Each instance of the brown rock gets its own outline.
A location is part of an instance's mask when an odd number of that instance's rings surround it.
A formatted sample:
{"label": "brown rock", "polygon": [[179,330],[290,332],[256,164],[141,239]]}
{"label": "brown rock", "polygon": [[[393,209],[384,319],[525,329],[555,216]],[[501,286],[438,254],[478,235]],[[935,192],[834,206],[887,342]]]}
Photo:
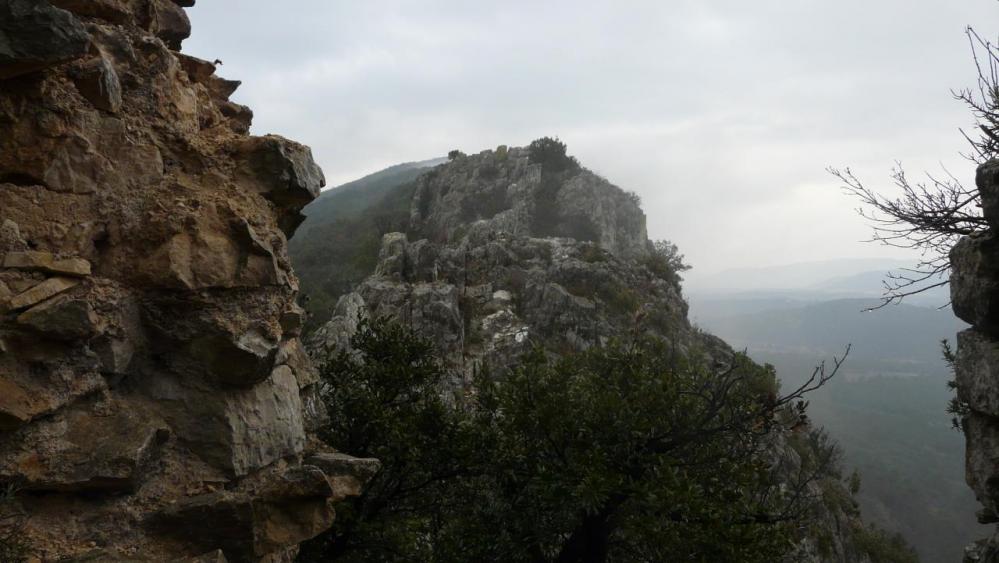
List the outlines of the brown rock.
{"label": "brown rock", "polygon": [[293,301],[286,310],[281,314],[280,323],[283,333],[290,336],[300,336],[302,327],[305,321],[305,310]]}
{"label": "brown rock", "polygon": [[170,563],[229,563],[222,550],[218,549],[201,555],[187,558],[177,559]]}
{"label": "brown rock", "polygon": [[[301,542],[317,535],[332,523],[334,514],[329,502],[334,493],[324,474],[316,468],[303,467],[285,471],[272,476],[262,484],[258,495],[254,498],[244,494],[221,491],[185,499],[166,509],[150,520],[149,526],[153,531],[189,541],[195,537],[198,546],[220,546],[231,561],[257,561],[264,555],[278,551],[284,546]],[[200,522],[211,522],[212,526],[195,531],[192,527]]]}
{"label": "brown rock", "polygon": [[363,486],[381,470],[381,464],[379,460],[372,458],[357,458],[338,452],[316,453],[306,457],[305,463],[319,468],[329,477],[337,498],[340,499],[359,495],[363,490]]}
{"label": "brown rock", "polygon": [[8,252],[3,261],[3,267],[19,269],[38,270],[53,274],[84,277],[91,275],[91,264],[87,260],[80,258],[58,258],[51,253],[35,251],[24,251],[22,252]]}
{"label": "brown rock", "polygon": [[0,281],[0,313],[6,312],[10,298],[13,297],[14,294],[5,283],[6,282]]}
{"label": "brown rock", "polygon": [[0,430],[11,430],[44,415],[54,412],[80,398],[106,388],[106,381],[84,362],[75,362],[72,367],[51,362],[60,344],[52,342],[41,342],[34,336],[6,335],[3,339],[7,344],[7,351],[0,355]]}
{"label": "brown rock", "polygon": [[261,137],[251,137],[241,142],[237,149],[237,157],[240,162],[239,174],[245,185],[284,207],[297,211],[317,197],[325,183],[324,175],[314,161],[309,148],[275,135]]}
{"label": "brown rock", "polygon": [[107,112],[116,113],[120,110],[122,103],[122,91],[118,75],[110,61],[105,56],[101,56],[85,63],[77,72],[75,78],[75,84],[79,92],[95,107]]}
{"label": "brown rock", "polygon": [[241,84],[241,81],[235,80],[229,80],[216,76],[209,76],[205,83],[209,91],[213,97],[219,100],[228,101],[230,97],[238,88]]}
{"label": "brown rock", "polygon": [[148,18],[146,23],[149,31],[164,41],[169,48],[176,51],[180,51],[183,40],[189,37],[191,32],[191,26],[190,21],[182,7],[169,0],[150,0],[148,6]]}
{"label": "brown rock", "polygon": [[225,385],[248,387],[264,381],[270,376],[275,363],[275,358],[278,354],[278,345],[256,331],[248,331],[238,336],[223,334],[213,334],[194,340],[191,344],[191,355],[202,363],[216,380]]}
{"label": "brown rock", "polygon": [[79,281],[75,279],[60,277],[53,277],[10,299],[8,303],[10,309],[15,310],[28,307],[45,300],[71,288],[77,285]]}
{"label": "brown rock", "polygon": [[29,421],[36,416],[50,410],[50,404],[5,376],[0,378],[0,430],[9,430],[17,427]]}
{"label": "brown rock", "polygon": [[0,47],[0,79],[6,79],[35,71],[82,56],[87,52],[89,37],[81,23],[68,12],[55,8],[46,2],[27,0],[2,0],[0,4],[0,36],[5,37]]}
{"label": "brown rock", "polygon": [[177,58],[185,72],[187,73],[191,81],[198,83],[206,83],[215,72],[216,68],[214,64],[208,61],[181,53],[175,52],[174,54]]}
{"label": "brown rock", "polygon": [[230,127],[235,131],[239,133],[248,133],[253,120],[253,113],[251,109],[243,105],[233,103],[228,101],[220,102],[219,108],[222,115],[228,118]]}
{"label": "brown rock", "polygon": [[318,372],[312,363],[304,347],[299,339],[296,338],[282,342],[277,355],[274,362],[279,365],[286,365],[292,370],[301,389],[314,384],[319,380]]}
{"label": "brown rock", "polygon": [[17,318],[17,323],[41,333],[47,337],[64,340],[76,340],[88,338],[98,334],[100,321],[90,304],[85,300],[61,295],[37,305],[20,314]]}
{"label": "brown rock", "polygon": [[119,0],[49,0],[52,5],[82,16],[93,17],[120,24],[128,21],[132,16],[131,6],[127,1]]}
{"label": "brown rock", "polygon": [[141,482],[142,472],[155,452],[157,431],[161,426],[134,405],[115,405],[113,414],[95,416],[92,407],[82,405],[51,418],[34,424],[16,435],[0,439],[0,479],[16,479],[28,490],[81,491],[94,490],[132,491]]}
{"label": "brown rock", "polygon": [[3,219],[0,223],[0,256],[5,252],[14,251],[19,251],[27,249],[27,244],[21,236],[18,224],[12,220],[8,219]]}
{"label": "brown rock", "polygon": [[[185,561],[210,552],[202,561],[291,561],[300,541],[330,526],[332,485],[317,468],[303,468],[300,461],[307,444],[306,421],[322,408],[307,365],[292,337],[301,322],[288,315],[296,290],[284,235],[321,174],[303,147],[284,140],[266,141],[247,159],[234,157],[247,140],[252,111],[227,100],[239,82],[216,77],[212,64],[175,52],[190,31],[183,0],[52,0],[69,11],[52,7],[48,0],[0,0],[0,78],[23,74],[0,87],[0,453],[0,482],[20,478],[28,489],[59,492],[25,504],[25,534],[46,559]],[[184,535],[167,537],[136,528],[153,515],[204,491],[221,492],[209,514],[220,514],[220,524],[187,510],[175,526]],[[249,515],[249,526],[229,526],[224,515]]]}

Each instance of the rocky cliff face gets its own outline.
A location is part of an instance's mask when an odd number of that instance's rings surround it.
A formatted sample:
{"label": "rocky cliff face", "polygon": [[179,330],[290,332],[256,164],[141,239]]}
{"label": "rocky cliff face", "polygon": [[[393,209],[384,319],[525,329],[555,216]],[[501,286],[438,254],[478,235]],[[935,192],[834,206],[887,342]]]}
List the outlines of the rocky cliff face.
{"label": "rocky cliff face", "polygon": [[[636,198],[581,167],[546,171],[546,163],[532,162],[528,149],[501,147],[495,151],[459,157],[420,176],[412,197],[409,230],[384,236],[376,271],[352,292],[340,298],[331,321],[309,337],[309,350],[320,363],[345,346],[362,317],[387,317],[407,325],[436,342],[459,376],[455,386],[468,385],[474,372],[486,365],[498,377],[532,346],[539,345],[556,354],[606,343],[609,339],[648,334],[669,340],[680,355],[697,349],[721,367],[730,362],[734,353],[722,340],[690,326],[677,275],[663,265],[646,236],[645,217]],[[862,528],[857,511],[841,483],[830,477],[812,484],[806,494],[823,500],[807,534],[787,561],[862,563],[870,560],[854,538],[854,529]],[[796,436],[780,437],[774,445],[774,462],[789,479],[801,471],[804,456],[812,455]]]}
{"label": "rocky cliff face", "polygon": [[[967,411],[963,417],[962,424],[966,439],[966,480],[983,507],[977,515],[982,523],[999,523],[999,245],[996,234],[999,223],[999,161],[994,160],[978,166],[976,183],[982,198],[983,214],[990,227],[982,234],[961,239],[951,251],[951,293],[953,310],[957,316],[973,326],[957,335],[957,361],[955,367],[958,398]],[[966,549],[965,560],[971,562],[989,562],[999,560],[999,533]]]}
{"label": "rocky cliff face", "polygon": [[356,491],[375,462],[314,450],[309,431],[323,417],[315,398],[316,374],[299,340],[302,313],[295,303],[297,284],[286,254],[287,239],[301,220],[299,209],[317,195],[324,179],[308,148],[277,136],[249,137],[250,109],[227,100],[239,83],[218,77],[212,64],[177,52],[191,29],[183,8],[194,0],[0,0],[0,482],[17,486],[30,552],[43,559],[132,560],[168,561],[220,550],[231,561],[279,561],[291,557],[298,543],[329,527],[333,519],[332,502]]}
{"label": "rocky cliff face", "polygon": [[651,252],[645,229],[645,218],[635,198],[583,168],[547,176],[542,163],[531,163],[527,148],[501,149],[463,156],[420,177],[412,200],[409,233],[385,234],[375,274],[339,301],[333,320],[314,336],[315,349],[331,350],[343,345],[358,315],[390,316],[435,339],[452,363],[467,376],[484,364],[501,371],[534,343],[542,342],[552,350],[582,349],[636,331],[673,336],[682,345],[706,344],[716,348],[721,342],[692,330],[686,318],[687,309],[678,285],[648,269]]}

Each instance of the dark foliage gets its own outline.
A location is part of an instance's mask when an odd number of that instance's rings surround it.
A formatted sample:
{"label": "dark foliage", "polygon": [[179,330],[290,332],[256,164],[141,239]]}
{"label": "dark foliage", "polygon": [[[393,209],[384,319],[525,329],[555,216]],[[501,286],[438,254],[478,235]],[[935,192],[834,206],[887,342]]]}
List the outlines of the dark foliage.
{"label": "dark foliage", "polygon": [[557,138],[543,137],[531,142],[529,146],[529,161],[532,163],[540,163],[545,171],[557,173],[572,170],[577,170],[581,167],[575,157],[567,155],[567,146]]}
{"label": "dark foliage", "polygon": [[353,341],[357,354],[344,354],[323,367],[324,399],[332,417],[324,438],[337,449],[382,459],[383,468],[363,496],[339,505],[336,531],[313,541],[302,550],[302,561],[778,561],[819,498],[809,493],[811,483],[831,471],[832,456],[813,456],[814,463],[792,480],[777,475],[771,461],[773,435],[804,414],[800,398],[835,374],[818,368],[806,383],[785,397],[777,396],[774,372],[737,354],[725,368],[708,370],[704,362],[681,357],[665,342],[654,340],[618,343],[554,360],[538,349],[500,381],[481,373],[470,392],[456,395],[448,391],[460,388],[426,342],[398,326],[379,322],[364,326]]}
{"label": "dark foliage", "polygon": [[678,246],[667,240],[658,240],[651,243],[650,253],[645,262],[646,267],[655,275],[671,283],[679,290],[682,282],[681,273],[692,268],[684,262],[684,257],[679,251]]}

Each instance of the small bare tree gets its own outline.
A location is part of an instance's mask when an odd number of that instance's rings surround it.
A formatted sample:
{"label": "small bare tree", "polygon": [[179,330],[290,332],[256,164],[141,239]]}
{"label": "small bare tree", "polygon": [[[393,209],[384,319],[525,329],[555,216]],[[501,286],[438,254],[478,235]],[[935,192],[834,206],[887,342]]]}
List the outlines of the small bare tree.
{"label": "small bare tree", "polygon": [[[846,193],[860,200],[859,214],[872,224],[874,232],[870,241],[898,248],[915,249],[920,252],[920,259],[914,267],[888,273],[884,281],[882,301],[876,308],[900,302],[907,297],[948,284],[950,269],[949,252],[960,237],[983,231],[987,226],[981,214],[981,198],[975,186],[967,186],[944,168],[942,176],[927,173],[924,181],[911,181],[898,163],[891,173],[892,182],[903,192],[899,198],[887,197],[864,185],[849,169],[828,168],[829,172],[841,180]],[[971,147],[971,152],[961,154],[969,160],[979,164],[999,156],[999,46],[981,36],[970,27],[966,30],[978,74],[977,87],[951,92],[954,97],[968,106],[975,118],[975,132],[961,131]]]}

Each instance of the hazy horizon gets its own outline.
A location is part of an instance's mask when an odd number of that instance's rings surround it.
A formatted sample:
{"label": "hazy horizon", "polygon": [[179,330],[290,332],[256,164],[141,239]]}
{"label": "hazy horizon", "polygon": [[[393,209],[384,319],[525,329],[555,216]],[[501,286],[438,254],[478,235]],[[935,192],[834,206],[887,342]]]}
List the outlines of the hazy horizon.
{"label": "hazy horizon", "polygon": [[973,85],[975,73],[964,29],[967,24],[994,38],[999,5],[993,0],[956,3],[849,0],[835,4],[806,0],[789,5],[772,0],[751,4],[725,0],[708,5],[690,0],[666,4],[648,1],[610,5],[561,1],[545,4],[378,1],[362,3],[300,2],[293,9],[274,11],[272,3],[248,0],[235,10],[226,2],[201,2],[189,11],[195,30],[183,49],[194,56],[225,61],[218,74],[244,82],[234,99],[255,111],[254,134],[277,133],[310,145],[333,186],[398,163],[437,157],[455,148],[471,153],[501,145],[524,145],[542,135],[558,135],[583,164],[643,198],[651,237],[674,240],[697,272],[840,258],[905,256],[898,251],[860,242],[871,233],[826,167],[850,166],[871,186],[887,187],[890,168],[899,159],[912,175],[944,166],[964,181],[973,181],[973,166],[957,155],[965,146],[957,128],[971,125],[970,113],[951,97],[950,90]]}

